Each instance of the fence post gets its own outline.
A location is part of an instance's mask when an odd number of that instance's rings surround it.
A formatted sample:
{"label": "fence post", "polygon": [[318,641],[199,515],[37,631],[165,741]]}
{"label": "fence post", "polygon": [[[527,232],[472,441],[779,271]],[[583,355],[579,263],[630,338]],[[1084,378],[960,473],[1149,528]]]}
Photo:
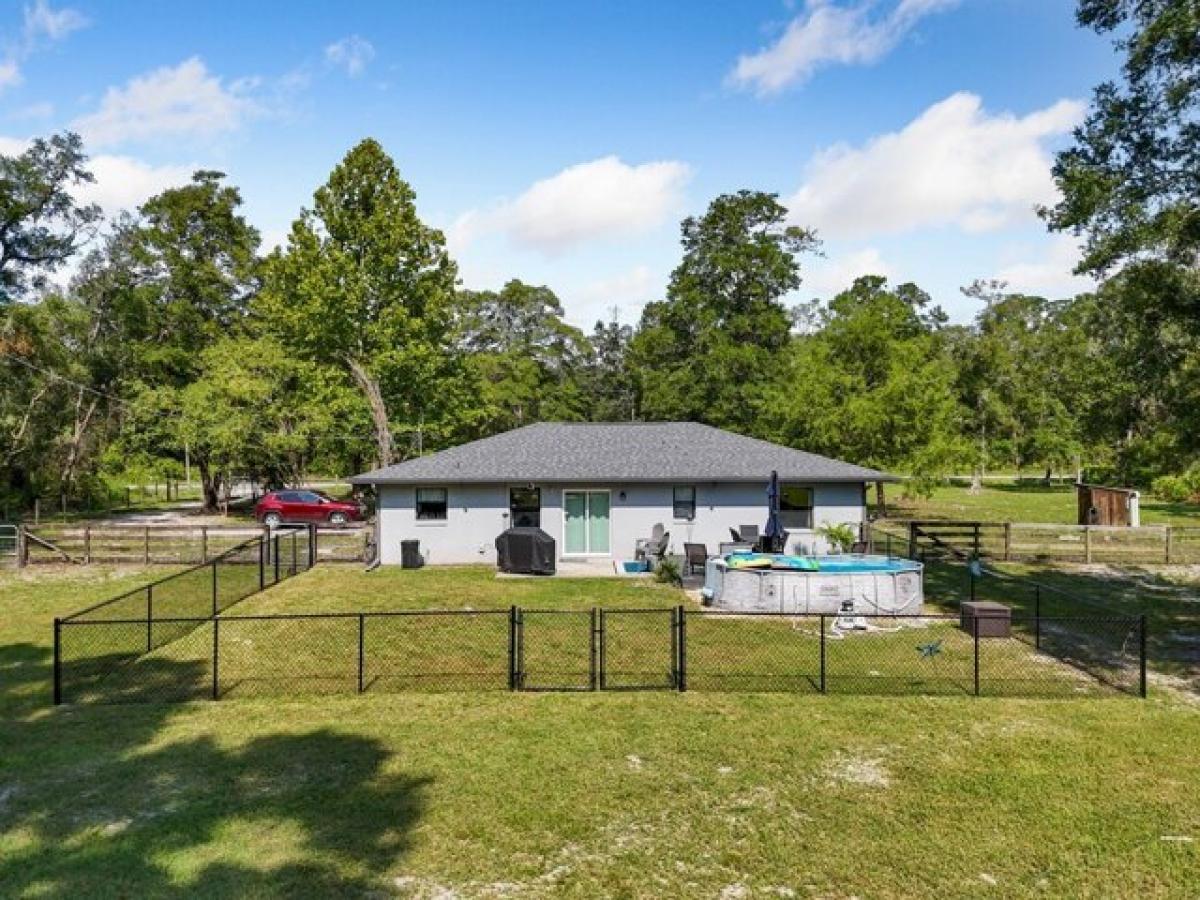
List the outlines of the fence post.
{"label": "fence post", "polygon": [[1092,564],[1092,559],[1091,526],[1084,524],[1085,564]]}
{"label": "fence post", "polygon": [[594,691],[598,689],[598,664],[599,616],[597,608],[593,606],[590,612],[591,639],[590,644],[590,670],[589,677],[590,689]]}
{"label": "fence post", "polygon": [[826,656],[826,617],[823,613],[819,618],[820,634],[820,658],[819,689],[822,694],[827,693]]}
{"label": "fence post", "polygon": [[1012,523],[1005,521],[1003,529],[1003,557],[1006,562],[1011,560],[1011,545]]}
{"label": "fence post", "polygon": [[358,621],[358,693],[362,694],[364,690],[365,646],[365,615],[359,612]]}
{"label": "fence post", "polygon": [[679,673],[678,656],[678,614],[677,609],[672,609],[671,614],[670,628],[671,634],[670,638],[671,648],[671,688],[678,688]]}
{"label": "fence post", "polygon": [[1172,527],[1169,525],[1164,526],[1164,562],[1167,566],[1171,564],[1172,548]]}
{"label": "fence post", "polygon": [[147,605],[146,609],[147,633],[146,652],[148,653],[153,649],[152,638],[153,604],[153,584],[147,586]]}
{"label": "fence post", "polygon": [[517,690],[523,690],[525,677],[524,662],[524,637],[523,610],[518,607],[516,611],[517,635],[517,651],[516,655],[517,663]]}
{"label": "fence post", "polygon": [[90,526],[85,526],[84,533],[84,560],[85,564],[91,564],[91,530]]}
{"label": "fence post", "polygon": [[1139,696],[1143,698],[1147,697],[1147,618],[1145,614],[1140,615],[1139,628]]}
{"label": "fence post", "polygon": [[17,567],[22,568],[26,567],[28,560],[28,544],[25,525],[18,525],[16,538],[17,542],[16,547]]}
{"label": "fence post", "polygon": [[217,618],[212,619],[214,637],[213,642],[213,647],[212,668],[213,672],[212,681],[212,700],[219,700],[219,624],[221,620]]}
{"label": "fence post", "polygon": [[207,526],[201,526],[201,562],[202,564],[207,562],[208,537],[208,530]]}
{"label": "fence post", "polygon": [[259,592],[265,588],[265,541],[260,537],[258,543],[258,576]]}
{"label": "fence post", "polygon": [[677,610],[679,625],[678,651],[679,663],[678,691],[682,692],[686,691],[686,617],[684,605],[678,605]]}
{"label": "fence post", "polygon": [[511,692],[517,690],[517,608],[514,604],[510,607],[509,618],[509,641],[508,651],[509,673],[509,688]]}
{"label": "fence post", "polygon": [[974,654],[974,694],[977,698],[980,694],[980,665],[979,642],[979,624],[980,618],[977,612],[972,615]]}
{"label": "fence post", "polygon": [[272,550],[272,554],[274,570],[274,583],[277,585],[280,579],[279,554],[279,537],[277,533],[272,539],[273,545]]}
{"label": "fence post", "polygon": [[294,529],[291,534],[291,552],[292,560],[290,572],[290,575],[296,575],[298,571],[298,560],[297,533]]}
{"label": "fence post", "polygon": [[151,557],[150,552],[150,530],[147,525],[144,529],[143,544],[144,542],[144,564],[149,566]]}
{"label": "fence post", "polygon": [[308,563],[307,568],[310,569],[316,564],[318,551],[318,530],[316,524],[309,524],[309,540]]}
{"label": "fence post", "polygon": [[1041,650],[1041,594],[1040,585],[1035,585],[1034,611],[1035,643],[1035,649]]}
{"label": "fence post", "polygon": [[61,627],[62,623],[60,618],[54,617],[53,648],[53,705],[60,705],[62,701],[61,678]]}
{"label": "fence post", "polygon": [[217,562],[214,560],[211,564],[212,575],[211,580],[212,615],[215,617],[218,612],[218,579]]}
{"label": "fence post", "polygon": [[916,555],[917,535],[917,526],[915,521],[909,521],[908,555],[908,559],[915,559]]}

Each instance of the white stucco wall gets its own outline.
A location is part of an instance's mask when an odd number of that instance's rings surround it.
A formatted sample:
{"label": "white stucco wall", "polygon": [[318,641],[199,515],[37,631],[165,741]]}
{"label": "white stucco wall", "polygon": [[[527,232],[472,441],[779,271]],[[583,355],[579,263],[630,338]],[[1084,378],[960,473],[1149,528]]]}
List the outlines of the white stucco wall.
{"label": "white stucco wall", "polygon": [[[541,484],[541,527],[554,538],[561,558],[564,545],[562,503],[563,490],[610,490],[611,557],[632,560],[637,539],[649,536],[654,525],[661,522],[670,533],[672,552],[682,553],[684,542],[704,543],[713,554],[721,542],[729,540],[729,527],[753,524],[762,528],[766,519],[766,484],[696,483],[696,516],[691,522],[673,519],[673,484],[606,484],[584,485]],[[385,564],[400,563],[400,540],[417,539],[428,564],[495,563],[494,539],[508,527],[508,484],[485,485],[448,485],[448,513],[445,522],[416,521],[414,486],[379,486],[378,506],[381,560]],[[865,518],[863,483],[814,484],[814,524],[846,522],[857,527]],[[826,543],[811,531],[793,531],[789,536],[789,551],[824,552]]]}

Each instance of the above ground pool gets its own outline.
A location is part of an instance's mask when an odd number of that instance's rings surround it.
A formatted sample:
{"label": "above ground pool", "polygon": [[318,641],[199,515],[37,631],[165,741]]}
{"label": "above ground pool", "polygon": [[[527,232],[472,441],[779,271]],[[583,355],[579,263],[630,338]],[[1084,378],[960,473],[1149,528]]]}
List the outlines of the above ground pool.
{"label": "above ground pool", "polygon": [[845,610],[847,602],[851,602],[855,613],[863,615],[920,614],[923,601],[923,566],[913,561],[882,556],[852,555],[813,557],[737,553],[708,560],[703,595],[706,601],[721,609],[762,612],[834,614]]}

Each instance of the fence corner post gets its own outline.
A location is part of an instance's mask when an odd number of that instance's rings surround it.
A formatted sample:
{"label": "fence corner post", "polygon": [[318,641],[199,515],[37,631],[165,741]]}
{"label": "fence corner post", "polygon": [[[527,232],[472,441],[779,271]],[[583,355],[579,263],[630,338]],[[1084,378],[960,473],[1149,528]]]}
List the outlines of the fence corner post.
{"label": "fence corner post", "polygon": [[359,612],[358,619],[358,693],[363,693],[364,689],[365,655],[365,614]]}
{"label": "fence corner post", "polygon": [[685,608],[681,603],[677,608],[677,614],[679,623],[678,654],[679,661],[678,690],[684,693],[687,689],[687,666],[686,643],[686,613]]}
{"label": "fence corner post", "polygon": [[980,617],[977,610],[972,615],[973,646],[974,654],[974,694],[976,697],[980,696],[980,664],[979,625]]}
{"label": "fence corner post", "polygon": [[1003,531],[1003,557],[1006,562],[1011,560],[1011,549],[1012,527],[1012,522],[1005,521]]}
{"label": "fence corner post", "polygon": [[61,664],[61,633],[62,621],[59,617],[55,617],[53,623],[54,630],[53,635],[53,705],[60,705],[62,701]]}
{"label": "fence corner post", "polygon": [[215,701],[219,699],[219,627],[221,619],[215,616],[212,620],[213,630],[212,675],[211,699]]}
{"label": "fence corner post", "polygon": [[1147,695],[1147,618],[1144,613],[1140,616],[1139,627],[1139,696],[1144,699]]}
{"label": "fence corner post", "polygon": [[826,615],[820,614],[819,621],[820,634],[819,641],[820,652],[819,659],[820,666],[819,679],[819,689],[822,694],[827,693],[827,668],[826,645]]}
{"label": "fence corner post", "polygon": [[19,524],[17,528],[17,543],[16,548],[17,568],[25,568],[28,562],[28,545],[25,524]]}
{"label": "fence corner post", "polygon": [[598,659],[598,646],[600,625],[598,607],[592,606],[590,613],[591,636],[590,645],[590,661],[589,684],[592,691],[598,690],[599,686]]}

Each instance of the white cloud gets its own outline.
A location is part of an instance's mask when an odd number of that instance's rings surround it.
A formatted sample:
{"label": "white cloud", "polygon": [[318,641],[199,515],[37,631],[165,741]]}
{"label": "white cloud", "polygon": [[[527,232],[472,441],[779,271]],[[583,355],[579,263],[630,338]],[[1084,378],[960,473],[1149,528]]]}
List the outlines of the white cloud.
{"label": "white cloud", "polygon": [[679,161],[661,161],[629,166],[614,155],[569,167],[553,176],[535,183],[518,197],[486,210],[473,210],[460,217],[449,229],[450,243],[459,250],[479,235],[502,232],[514,243],[552,255],[587,241],[615,237],[625,237],[652,229],[681,208],[683,189],[692,174],[689,166]]}
{"label": "white cloud", "polygon": [[1060,234],[1049,238],[1044,247],[1029,254],[1028,258],[1016,259],[1001,267],[993,277],[1007,283],[1010,291],[1059,299],[1094,289],[1097,283],[1089,277],[1074,275],[1073,271],[1081,257],[1081,250],[1078,240],[1072,236]]}
{"label": "white cloud", "polygon": [[665,290],[665,280],[651,271],[648,266],[638,265],[627,271],[605,278],[598,279],[588,282],[569,296],[567,304],[571,317],[588,331],[598,320],[608,321],[615,307],[619,320],[627,322],[635,320],[641,309],[649,301],[662,298]]}
{"label": "white cloud", "polygon": [[755,53],[740,56],[729,77],[730,83],[740,87],[752,87],[761,95],[777,93],[789,85],[806,81],[817,69],[834,64],[849,65],[875,63],[894,48],[923,17],[954,7],[960,0],[901,0],[887,14],[879,15],[876,0],[861,0],[848,6],[837,5],[829,0],[807,0],[803,12],[792,20],[777,41]]}
{"label": "white cloud", "polygon": [[89,22],[82,14],[71,8],[54,9],[46,0],[35,0],[34,4],[25,6],[23,26],[18,39],[7,47],[5,58],[0,59],[0,91],[23,82],[20,68],[21,63],[34,53],[40,45],[61,40],[74,31],[86,26]]}
{"label": "white cloud", "polygon": [[825,237],[856,237],[903,232],[922,227],[955,225],[970,232],[981,232],[1033,221],[1035,205],[1054,201],[1056,193],[1046,141],[1067,133],[1083,116],[1084,104],[1066,99],[1023,117],[985,112],[977,95],[958,93],[930,107],[901,130],[877,136],[858,149],[839,144],[817,155],[807,167],[802,187],[785,201],[795,222],[816,228]]}
{"label": "white cloud", "polygon": [[[132,210],[150,197],[167,188],[187,183],[195,170],[203,167],[195,165],[171,165],[155,166],[128,156],[100,154],[89,158],[86,165],[95,177],[95,183],[80,185],[74,192],[76,200],[82,203],[97,203],[109,217],[122,210]],[[31,145],[28,139],[0,136],[0,154],[11,156],[22,154]]]}
{"label": "white cloud", "polygon": [[21,83],[22,79],[19,66],[15,60],[0,60],[0,92],[6,88]]}
{"label": "white cloud", "polygon": [[260,111],[258,105],[249,95],[256,83],[250,80],[234,81],[227,87],[218,76],[211,74],[199,58],[193,56],[174,67],[163,67],[132,79],[123,87],[109,87],[97,111],[76,120],[72,127],[80,131],[90,145],[107,145],[167,136],[208,137],[237,129],[247,119]]}
{"label": "white cloud", "polygon": [[832,299],[835,295],[851,287],[856,278],[866,275],[879,275],[893,281],[896,274],[894,268],[884,260],[879,250],[873,247],[866,247],[861,249],[818,259],[809,266],[805,272],[800,292],[804,297],[814,297],[826,300]]}
{"label": "white cloud", "polygon": [[66,7],[56,10],[45,0],[35,0],[32,6],[27,5],[24,10],[24,29],[23,36],[27,46],[32,46],[43,37],[51,41],[61,40],[71,33],[84,27],[88,24],[87,18],[76,10]]}
{"label": "white cloud", "polygon": [[88,166],[96,178],[96,183],[82,187],[78,192],[80,201],[99,204],[106,214],[111,215],[121,210],[132,210],[150,197],[168,188],[186,184],[199,166],[183,165],[154,166],[128,156],[116,155],[99,155],[89,159]]}
{"label": "white cloud", "polygon": [[325,58],[331,64],[344,68],[348,75],[355,77],[362,74],[375,55],[375,49],[370,42],[358,35],[351,35],[325,47]]}

